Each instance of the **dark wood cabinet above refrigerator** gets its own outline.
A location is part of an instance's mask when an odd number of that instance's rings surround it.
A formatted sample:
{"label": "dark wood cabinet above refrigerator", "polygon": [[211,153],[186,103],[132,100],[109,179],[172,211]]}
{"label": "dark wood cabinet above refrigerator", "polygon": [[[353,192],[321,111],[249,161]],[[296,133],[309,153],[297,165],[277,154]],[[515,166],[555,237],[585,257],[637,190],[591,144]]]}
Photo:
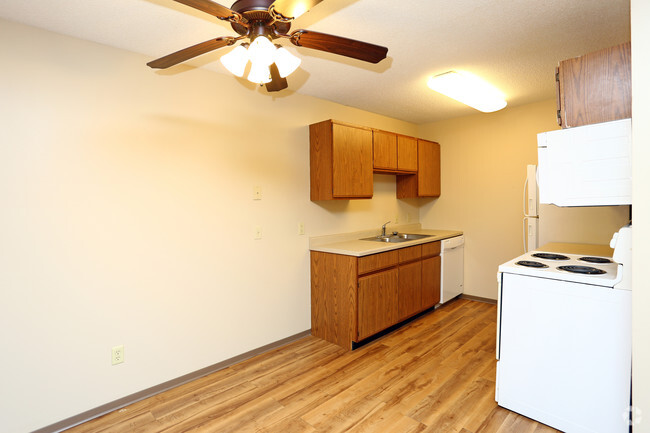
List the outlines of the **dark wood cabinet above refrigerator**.
{"label": "dark wood cabinet above refrigerator", "polygon": [[593,52],[582,56],[561,61],[556,69],[557,103],[557,116],[558,124],[564,128],[593,124],[622,119],[631,117],[631,45],[630,42]]}

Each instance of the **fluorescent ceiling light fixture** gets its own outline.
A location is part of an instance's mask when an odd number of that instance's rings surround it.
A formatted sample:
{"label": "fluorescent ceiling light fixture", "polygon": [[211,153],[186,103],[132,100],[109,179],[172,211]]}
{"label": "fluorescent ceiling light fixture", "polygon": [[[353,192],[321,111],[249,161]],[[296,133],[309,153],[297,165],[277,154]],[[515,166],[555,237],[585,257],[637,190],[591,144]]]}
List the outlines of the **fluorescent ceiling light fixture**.
{"label": "fluorescent ceiling light fixture", "polygon": [[507,104],[502,93],[491,85],[479,78],[466,72],[449,71],[432,77],[428,81],[428,85],[431,89],[476,109],[483,112],[493,112],[504,108]]}

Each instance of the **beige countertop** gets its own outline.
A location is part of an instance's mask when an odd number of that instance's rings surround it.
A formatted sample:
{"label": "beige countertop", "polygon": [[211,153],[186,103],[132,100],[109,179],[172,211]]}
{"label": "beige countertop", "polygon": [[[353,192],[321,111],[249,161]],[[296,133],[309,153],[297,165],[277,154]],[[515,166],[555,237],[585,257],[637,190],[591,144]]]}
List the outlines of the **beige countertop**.
{"label": "beige countertop", "polygon": [[395,231],[402,233],[421,234],[430,235],[430,237],[421,239],[397,243],[388,243],[365,240],[361,238],[375,236],[379,234],[381,230],[375,229],[349,233],[314,237],[310,238],[310,250],[315,251],[359,257],[411,246],[427,243],[462,235],[463,231],[453,230],[442,230],[422,229],[419,223],[400,226],[389,226],[386,233],[391,233]]}

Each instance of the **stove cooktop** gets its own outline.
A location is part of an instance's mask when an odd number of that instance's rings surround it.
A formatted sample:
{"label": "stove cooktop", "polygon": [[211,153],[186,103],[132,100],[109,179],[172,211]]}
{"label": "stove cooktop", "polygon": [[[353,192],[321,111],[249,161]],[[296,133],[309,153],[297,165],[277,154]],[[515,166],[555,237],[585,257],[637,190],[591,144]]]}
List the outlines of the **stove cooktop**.
{"label": "stove cooktop", "polygon": [[570,254],[561,254],[549,252],[532,251],[499,266],[499,272],[533,276],[538,277],[611,287],[619,281],[619,265],[610,258]]}

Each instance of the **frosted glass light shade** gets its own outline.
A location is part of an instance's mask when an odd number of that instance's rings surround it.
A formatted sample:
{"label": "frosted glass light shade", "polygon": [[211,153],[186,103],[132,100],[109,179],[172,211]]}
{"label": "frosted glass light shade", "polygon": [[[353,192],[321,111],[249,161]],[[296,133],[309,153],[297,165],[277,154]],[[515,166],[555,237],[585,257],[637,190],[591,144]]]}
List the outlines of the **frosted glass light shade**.
{"label": "frosted glass light shade", "polygon": [[220,58],[221,63],[235,76],[242,77],[249,59],[248,50],[244,47],[240,45],[233,50]]}
{"label": "frosted glass light shade", "polygon": [[267,67],[273,63],[276,49],[275,45],[265,36],[258,36],[252,41],[248,50],[249,59],[253,65],[258,64]]}
{"label": "frosted glass light shade", "polygon": [[433,77],[428,80],[428,85],[431,89],[476,109],[483,112],[493,112],[504,108],[507,104],[502,93],[494,87],[477,77],[465,72],[450,71]]}
{"label": "frosted glass light shade", "polygon": [[286,77],[292,73],[298,68],[301,63],[301,59],[293,55],[287,50],[281,47],[275,51],[274,56],[274,62],[278,68],[279,73],[282,78]]}
{"label": "frosted glass light shade", "polygon": [[262,85],[271,81],[269,66],[268,65],[264,65],[257,63],[252,63],[250,72],[247,78],[251,82]]}

